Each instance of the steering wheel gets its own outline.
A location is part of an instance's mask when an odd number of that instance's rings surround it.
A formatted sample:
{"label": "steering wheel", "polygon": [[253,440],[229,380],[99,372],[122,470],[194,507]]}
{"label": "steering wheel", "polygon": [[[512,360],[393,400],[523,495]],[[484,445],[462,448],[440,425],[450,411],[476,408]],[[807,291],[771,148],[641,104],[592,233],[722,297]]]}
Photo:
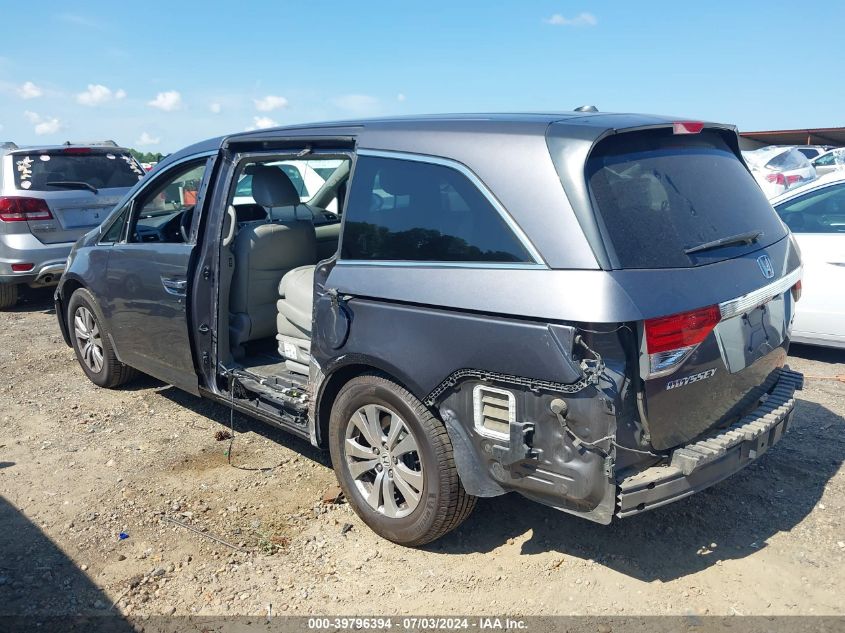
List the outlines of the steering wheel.
{"label": "steering wheel", "polygon": [[190,226],[195,206],[192,206],[185,208],[180,217],[179,224],[179,229],[184,242],[187,243],[189,240],[189,234]]}

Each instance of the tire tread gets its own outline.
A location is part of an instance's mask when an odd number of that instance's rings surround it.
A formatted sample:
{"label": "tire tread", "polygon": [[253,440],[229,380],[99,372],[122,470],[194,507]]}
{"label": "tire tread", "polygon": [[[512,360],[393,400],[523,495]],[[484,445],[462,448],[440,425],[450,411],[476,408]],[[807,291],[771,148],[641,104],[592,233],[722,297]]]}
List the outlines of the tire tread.
{"label": "tire tread", "polygon": [[0,283],[0,309],[12,307],[17,304],[18,296],[18,284],[10,284]]}

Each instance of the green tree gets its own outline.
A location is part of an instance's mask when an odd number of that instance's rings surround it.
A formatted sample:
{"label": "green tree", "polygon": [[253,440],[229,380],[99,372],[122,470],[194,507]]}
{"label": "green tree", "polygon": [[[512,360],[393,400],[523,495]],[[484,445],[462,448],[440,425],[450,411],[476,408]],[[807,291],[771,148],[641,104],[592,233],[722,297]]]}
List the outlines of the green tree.
{"label": "green tree", "polygon": [[145,163],[155,163],[159,162],[163,159],[165,155],[159,152],[141,152],[137,150],[130,148],[129,150],[131,154],[134,158],[140,162]]}

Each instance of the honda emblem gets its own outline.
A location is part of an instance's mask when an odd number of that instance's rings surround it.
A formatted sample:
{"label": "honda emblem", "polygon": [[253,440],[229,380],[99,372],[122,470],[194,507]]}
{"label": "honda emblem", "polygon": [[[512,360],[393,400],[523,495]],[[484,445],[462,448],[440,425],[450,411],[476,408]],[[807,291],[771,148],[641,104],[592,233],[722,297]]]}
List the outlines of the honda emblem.
{"label": "honda emblem", "polygon": [[775,273],[773,265],[771,260],[768,255],[763,255],[757,258],[757,262],[761,271],[763,275],[766,279],[770,279],[774,277]]}

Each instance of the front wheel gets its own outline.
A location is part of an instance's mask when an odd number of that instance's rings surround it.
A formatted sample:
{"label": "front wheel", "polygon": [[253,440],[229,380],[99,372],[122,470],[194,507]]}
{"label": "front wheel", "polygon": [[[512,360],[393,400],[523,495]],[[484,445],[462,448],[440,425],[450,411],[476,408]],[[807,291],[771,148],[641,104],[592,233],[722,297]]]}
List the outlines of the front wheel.
{"label": "front wheel", "polygon": [[0,283],[0,309],[8,308],[13,306],[17,303],[18,297],[18,285],[13,283],[10,284]]}
{"label": "front wheel", "polygon": [[69,327],[73,346],[78,362],[89,379],[100,387],[113,388],[124,384],[136,376],[136,371],[118,361],[109,340],[102,327],[102,319],[95,300],[88,290],[80,288],[75,291],[71,297],[68,306],[67,322]]}
{"label": "front wheel", "polygon": [[362,520],[380,536],[402,545],[417,546],[433,541],[459,526],[470,515],[477,499],[467,494],[460,481],[454,461],[451,441],[442,422],[408,391],[385,377],[378,375],[365,375],[353,379],[342,388],[335,400],[330,419],[329,442],[333,465],[340,485],[351,506]]}

